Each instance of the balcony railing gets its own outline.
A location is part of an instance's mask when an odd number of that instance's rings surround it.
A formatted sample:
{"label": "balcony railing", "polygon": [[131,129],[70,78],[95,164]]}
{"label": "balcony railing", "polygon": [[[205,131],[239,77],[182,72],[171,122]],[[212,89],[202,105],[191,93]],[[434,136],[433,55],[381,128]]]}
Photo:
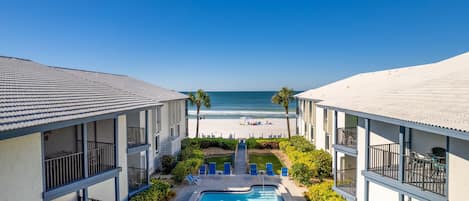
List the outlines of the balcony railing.
{"label": "balcony railing", "polygon": [[46,185],[47,190],[51,189],[68,184],[81,179],[84,177],[83,172],[83,152],[78,152],[80,153],[75,153],[50,159],[46,159],[44,162],[45,167]]}
{"label": "balcony railing", "polygon": [[347,169],[337,170],[337,174],[336,177],[337,181],[336,183],[336,187],[354,196],[356,195],[356,176],[357,172],[355,168],[351,168],[353,169]]}
{"label": "balcony railing", "polygon": [[129,147],[141,145],[146,144],[145,129],[146,128],[136,127],[128,127],[127,130],[127,142]]}
{"label": "balcony railing", "polygon": [[[446,173],[446,162],[444,158],[440,158],[432,157],[426,154],[419,154],[415,152],[412,152],[406,148],[404,159],[404,175],[403,182],[420,188],[425,191],[428,191],[445,196],[446,192],[445,186],[447,174]],[[369,146],[369,168],[368,170],[393,179],[398,180],[399,170],[399,164],[400,148],[399,144],[385,144],[381,145]]]}
{"label": "balcony railing", "polygon": [[145,168],[128,167],[128,178],[129,192],[131,192],[137,190],[146,185],[147,185],[148,181],[147,180],[147,172]]}
{"label": "balcony railing", "polygon": [[342,145],[349,147],[356,148],[357,144],[357,128],[355,127],[353,128],[338,128],[337,131],[337,144]]}
{"label": "balcony railing", "polygon": [[[83,158],[84,160],[83,152],[78,152],[48,159],[44,160],[44,168],[46,180],[46,190],[50,190],[79,180],[84,178],[84,167]],[[114,144],[102,143],[98,143],[98,147],[88,150],[88,175],[91,176],[95,175],[101,172],[115,168],[114,157]]]}

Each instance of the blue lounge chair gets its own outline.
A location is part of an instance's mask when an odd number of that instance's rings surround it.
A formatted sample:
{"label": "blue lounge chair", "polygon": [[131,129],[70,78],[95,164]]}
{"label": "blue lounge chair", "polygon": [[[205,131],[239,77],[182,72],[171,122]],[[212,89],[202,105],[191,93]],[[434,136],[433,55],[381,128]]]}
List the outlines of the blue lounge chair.
{"label": "blue lounge chair", "polygon": [[231,163],[229,162],[225,162],[224,165],[224,175],[231,175]]}
{"label": "blue lounge chair", "polygon": [[250,165],[250,175],[257,176],[258,175],[257,168],[257,164],[253,163],[251,164]]}
{"label": "blue lounge chair", "polygon": [[288,175],[288,168],[286,167],[282,167],[281,170],[281,175],[285,177],[289,176]]}
{"label": "blue lounge chair", "polygon": [[274,176],[275,174],[274,175],[273,164],[271,163],[266,163],[266,172],[268,176]]}
{"label": "blue lounge chair", "polygon": [[188,184],[193,184],[198,185],[198,180],[195,178],[190,174],[186,176],[186,180],[190,183]]}
{"label": "blue lounge chair", "polygon": [[206,166],[204,163],[199,169],[199,175],[205,175],[206,173]]}
{"label": "blue lounge chair", "polygon": [[214,162],[210,162],[209,165],[208,175],[215,175],[216,173],[216,163]]}

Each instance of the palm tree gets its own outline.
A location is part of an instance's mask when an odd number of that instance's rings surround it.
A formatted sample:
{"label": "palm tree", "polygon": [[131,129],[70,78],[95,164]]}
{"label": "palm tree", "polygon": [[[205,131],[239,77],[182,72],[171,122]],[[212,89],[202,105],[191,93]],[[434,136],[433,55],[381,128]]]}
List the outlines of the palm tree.
{"label": "palm tree", "polygon": [[282,87],[272,98],[272,103],[281,105],[285,110],[286,116],[287,125],[288,131],[288,138],[291,139],[290,125],[288,113],[289,103],[292,101],[294,101],[294,96],[293,98],[294,90],[286,87]]}
{"label": "palm tree", "polygon": [[211,107],[210,98],[208,94],[204,91],[201,89],[199,89],[195,94],[195,96],[192,92],[187,96],[189,96],[189,100],[191,104],[191,105],[195,105],[197,109],[197,119],[196,134],[196,138],[198,138],[199,130],[199,117],[200,109],[202,105],[206,107],[206,108],[210,108]]}

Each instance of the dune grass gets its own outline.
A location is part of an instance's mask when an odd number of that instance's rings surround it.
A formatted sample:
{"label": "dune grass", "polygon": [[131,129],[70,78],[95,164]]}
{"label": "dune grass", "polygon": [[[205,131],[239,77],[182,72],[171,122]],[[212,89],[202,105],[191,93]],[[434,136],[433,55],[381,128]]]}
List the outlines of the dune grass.
{"label": "dune grass", "polygon": [[275,174],[279,175],[281,172],[281,167],[283,167],[283,165],[279,159],[273,154],[269,153],[262,154],[258,153],[253,153],[249,154],[249,163],[256,163],[258,168],[258,170],[266,170],[266,163],[272,163]]}
{"label": "dune grass", "polygon": [[229,163],[233,164],[232,157],[233,156],[229,155],[227,156],[219,156],[207,158],[206,159],[207,164],[211,162],[216,162],[216,170],[223,170],[224,168],[224,163],[227,162],[231,162]]}

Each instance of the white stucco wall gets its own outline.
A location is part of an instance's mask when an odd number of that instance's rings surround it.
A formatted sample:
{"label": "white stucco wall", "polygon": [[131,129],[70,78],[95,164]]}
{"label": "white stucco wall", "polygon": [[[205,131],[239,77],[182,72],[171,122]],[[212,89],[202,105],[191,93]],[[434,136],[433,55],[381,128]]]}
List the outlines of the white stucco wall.
{"label": "white stucco wall", "polygon": [[[52,200],[53,201],[77,201],[78,199],[78,194],[76,192],[72,192],[72,193],[67,194]],[[81,194],[80,195],[81,197]]]}
{"label": "white stucco wall", "polygon": [[24,136],[0,141],[0,188],[2,192],[0,195],[0,200],[5,201],[37,201],[42,200],[43,185],[42,176],[42,168],[41,133],[35,133]]}
{"label": "white stucco wall", "polygon": [[118,117],[118,150],[119,154],[118,155],[119,157],[118,166],[122,168],[122,170],[119,175],[119,187],[120,199],[123,200],[127,200],[128,198],[128,187],[127,166],[127,130],[126,115],[121,115],[119,116]]}
{"label": "white stucco wall", "polygon": [[365,179],[361,172],[366,169],[365,168],[366,161],[365,156],[366,147],[365,140],[365,136],[366,132],[365,127],[365,119],[363,118],[359,118],[358,120],[357,133],[357,175],[357,182],[356,180],[357,185],[356,196],[358,201],[362,201],[365,197],[364,192]]}
{"label": "white stucco wall", "polygon": [[398,201],[399,199],[399,193],[395,191],[391,190],[380,185],[372,182],[370,182],[369,185],[369,200],[372,201]]}
{"label": "white stucco wall", "polygon": [[110,201],[115,200],[115,181],[114,179],[110,179],[103,182],[88,187],[88,197],[94,199],[106,201],[108,200]]}
{"label": "white stucco wall", "polygon": [[414,129],[412,131],[412,150],[423,154],[427,153],[431,153],[431,148],[436,147],[446,148],[446,137],[442,135],[439,135]]}
{"label": "white stucco wall", "polygon": [[373,120],[371,120],[370,141],[370,145],[377,145],[381,144],[398,143],[399,141],[399,126],[382,122]]}
{"label": "white stucco wall", "polygon": [[469,186],[469,141],[459,140],[461,139],[450,138],[450,144],[448,166],[448,191],[449,189],[448,196],[449,200],[451,201],[468,200]]}
{"label": "white stucco wall", "polygon": [[315,144],[317,149],[321,149],[325,150],[325,134],[323,126],[323,114],[325,110],[323,108],[319,107],[317,107],[316,110],[316,132],[316,139]]}

